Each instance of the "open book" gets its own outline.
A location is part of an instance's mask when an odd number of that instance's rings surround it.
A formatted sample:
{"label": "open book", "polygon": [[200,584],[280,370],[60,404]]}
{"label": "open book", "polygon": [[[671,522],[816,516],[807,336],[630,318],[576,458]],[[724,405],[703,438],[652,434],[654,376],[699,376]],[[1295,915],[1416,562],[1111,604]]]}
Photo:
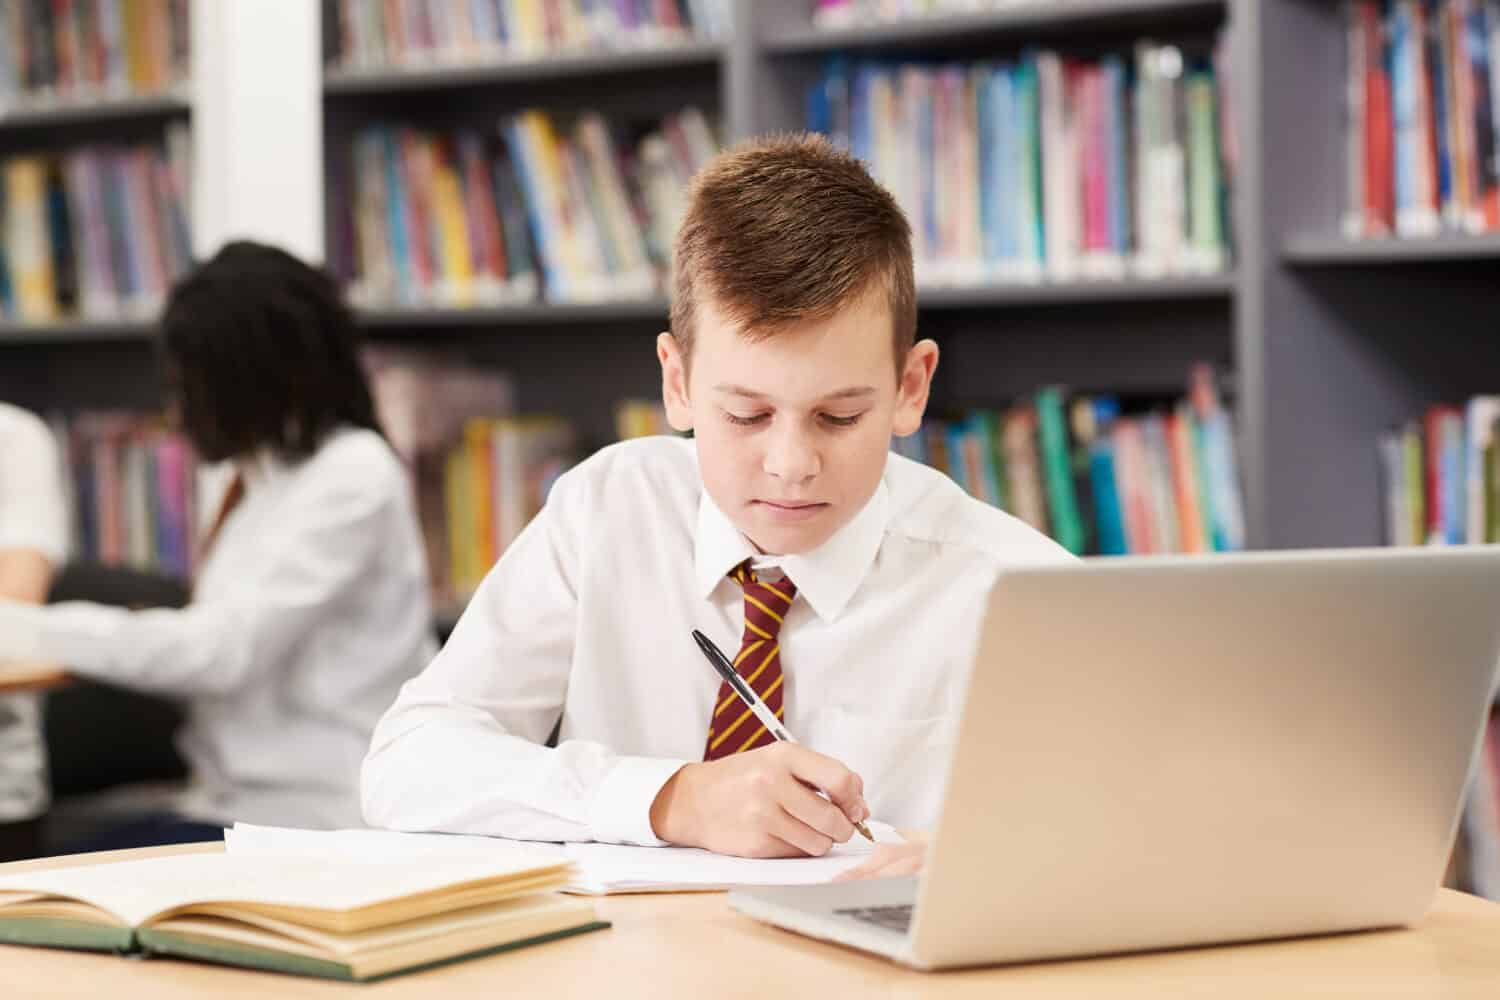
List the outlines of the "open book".
{"label": "open book", "polygon": [[[821,883],[856,865],[873,850],[873,845],[857,837],[819,858],[777,859],[748,859],[718,855],[699,849],[679,847],[638,847],[595,843],[547,844],[468,835],[405,833],[367,829],[316,831],[237,824],[225,833],[226,849],[233,856],[283,855],[314,858],[337,857],[409,862],[417,858],[484,858],[525,847],[573,863],[573,872],[562,891],[587,895],[648,892],[716,891],[743,885],[788,885]],[[890,827],[872,820],[868,825],[878,842],[899,842],[902,838]]]}
{"label": "open book", "polygon": [[0,943],[168,955],[298,974],[348,980],[376,979],[605,927],[588,903],[549,892],[570,878],[567,861],[515,848],[482,858],[361,859],[192,854],[0,876]]}

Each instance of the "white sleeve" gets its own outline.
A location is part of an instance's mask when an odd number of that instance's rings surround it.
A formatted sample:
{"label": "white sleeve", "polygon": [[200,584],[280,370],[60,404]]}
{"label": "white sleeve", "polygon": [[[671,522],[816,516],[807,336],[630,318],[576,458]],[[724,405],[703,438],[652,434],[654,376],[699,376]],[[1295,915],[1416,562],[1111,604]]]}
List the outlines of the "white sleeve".
{"label": "white sleeve", "polygon": [[371,825],[407,831],[435,831],[554,841],[590,840],[660,845],[649,824],[649,808],[659,788],[686,762],[622,756],[596,741],[570,740],[553,749],[543,745],[562,712],[570,673],[578,615],[577,583],[587,545],[592,503],[587,482],[570,473],[558,481],[547,504],[489,572],[443,650],[422,674],[408,682],[376,729],[362,773],[363,816]]}
{"label": "white sleeve", "polygon": [[[38,608],[0,601],[0,624],[7,624],[19,643],[28,631],[34,636],[35,654],[43,660],[63,663],[74,672],[142,690],[183,696],[229,692],[246,683],[256,672],[278,664],[315,629],[325,611],[377,566],[390,519],[402,510],[398,491],[405,489],[404,479],[383,480],[331,479],[289,501],[274,532],[264,542],[275,549],[264,561],[269,570],[222,598],[196,601],[182,609],[127,610],[77,601]],[[0,637],[0,659],[6,642]]]}
{"label": "white sleeve", "polygon": [[0,551],[18,549],[38,551],[57,566],[66,558],[68,544],[68,512],[63,489],[62,470],[59,453],[50,431],[41,420],[23,410],[4,413],[5,427],[0,436],[0,545]]}

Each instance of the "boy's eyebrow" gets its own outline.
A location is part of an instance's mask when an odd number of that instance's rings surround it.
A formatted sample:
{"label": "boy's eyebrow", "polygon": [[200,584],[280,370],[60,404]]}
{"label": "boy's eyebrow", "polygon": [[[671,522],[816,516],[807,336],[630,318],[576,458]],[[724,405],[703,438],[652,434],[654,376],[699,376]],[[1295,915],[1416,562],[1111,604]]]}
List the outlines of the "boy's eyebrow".
{"label": "boy's eyebrow", "polygon": [[[856,398],[874,395],[877,391],[875,387],[869,386],[851,386],[830,393],[821,398],[825,400]],[[729,383],[720,383],[713,387],[714,391],[730,395],[754,399],[760,399],[765,398],[766,394],[740,385]]]}

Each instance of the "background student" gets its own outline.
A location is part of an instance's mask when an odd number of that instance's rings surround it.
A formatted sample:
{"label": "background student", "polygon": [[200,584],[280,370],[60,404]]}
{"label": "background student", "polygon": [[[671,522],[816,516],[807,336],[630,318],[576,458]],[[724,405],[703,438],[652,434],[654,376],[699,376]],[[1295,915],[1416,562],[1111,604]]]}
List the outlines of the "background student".
{"label": "background student", "polygon": [[[67,522],[58,452],[49,430],[37,416],[17,407],[0,402],[0,600],[42,604],[67,549]],[[40,816],[46,811],[48,798],[45,752],[41,729],[39,696],[31,694],[0,695],[0,861],[29,857],[39,852]]]}
{"label": "background student", "polygon": [[[694,439],[652,437],[606,448],[558,480],[543,510],[489,573],[443,651],[380,722],[363,772],[365,818],[380,826],[545,839],[687,844],[745,856],[822,854],[870,815],[905,828],[934,822],[946,753],[987,592],[1003,566],[1068,559],[1067,552],[1017,519],[969,497],[943,474],[890,454],[890,438],[918,431],[939,353],[933,341],[917,341],[910,228],[893,198],[853,158],[810,136],[751,145],[714,160],[696,180],[675,248],[671,330],[657,340],[665,403],[673,428],[694,431]],[[697,627],[725,646],[747,679],[804,745],[775,743],[711,672],[689,635]],[[541,745],[561,717],[556,749]]]}
{"label": "background student", "polygon": [[357,773],[374,724],[403,681],[417,672],[433,653],[424,550],[405,471],[381,434],[359,356],[354,320],[328,277],[278,249],[242,241],[228,245],[174,288],[160,325],[166,381],[183,429],[202,460],[231,462],[234,471],[207,537],[192,599],[186,608],[134,611],[83,603],[38,607],[0,600],[0,658],[55,661],[82,675],[185,700],[188,714],[179,745],[192,773],[189,787],[168,813],[145,816],[86,845],[98,849],[203,839],[236,820],[308,827],[348,826],[358,823]]}

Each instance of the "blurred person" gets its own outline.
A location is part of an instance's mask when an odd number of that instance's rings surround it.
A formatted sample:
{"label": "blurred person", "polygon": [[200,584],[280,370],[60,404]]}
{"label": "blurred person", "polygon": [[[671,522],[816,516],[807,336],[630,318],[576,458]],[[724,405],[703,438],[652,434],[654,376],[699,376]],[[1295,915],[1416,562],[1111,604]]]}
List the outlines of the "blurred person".
{"label": "blurred person", "polygon": [[434,655],[429,592],[421,534],[405,469],[383,436],[358,354],[359,337],[351,314],[328,276],[275,247],[236,241],[187,276],[173,290],[161,320],[160,343],[170,409],[202,461],[228,462],[233,472],[204,538],[191,601],[182,609],[129,610],[78,601],[37,608],[12,598],[0,600],[0,658],[57,662],[78,675],[184,701],[186,717],[178,744],[190,771],[189,784],[166,811],[137,817],[76,848],[99,850],[213,839],[235,821],[317,828],[358,825],[358,772],[375,723],[398,689]]}
{"label": "blurred person", "polygon": [[[26,410],[0,402],[0,600],[30,604],[42,604],[67,551],[67,523],[58,452],[50,431],[42,420]],[[40,851],[40,819],[48,804],[46,764],[40,717],[40,696],[33,694],[0,695],[0,862],[34,856]]]}

